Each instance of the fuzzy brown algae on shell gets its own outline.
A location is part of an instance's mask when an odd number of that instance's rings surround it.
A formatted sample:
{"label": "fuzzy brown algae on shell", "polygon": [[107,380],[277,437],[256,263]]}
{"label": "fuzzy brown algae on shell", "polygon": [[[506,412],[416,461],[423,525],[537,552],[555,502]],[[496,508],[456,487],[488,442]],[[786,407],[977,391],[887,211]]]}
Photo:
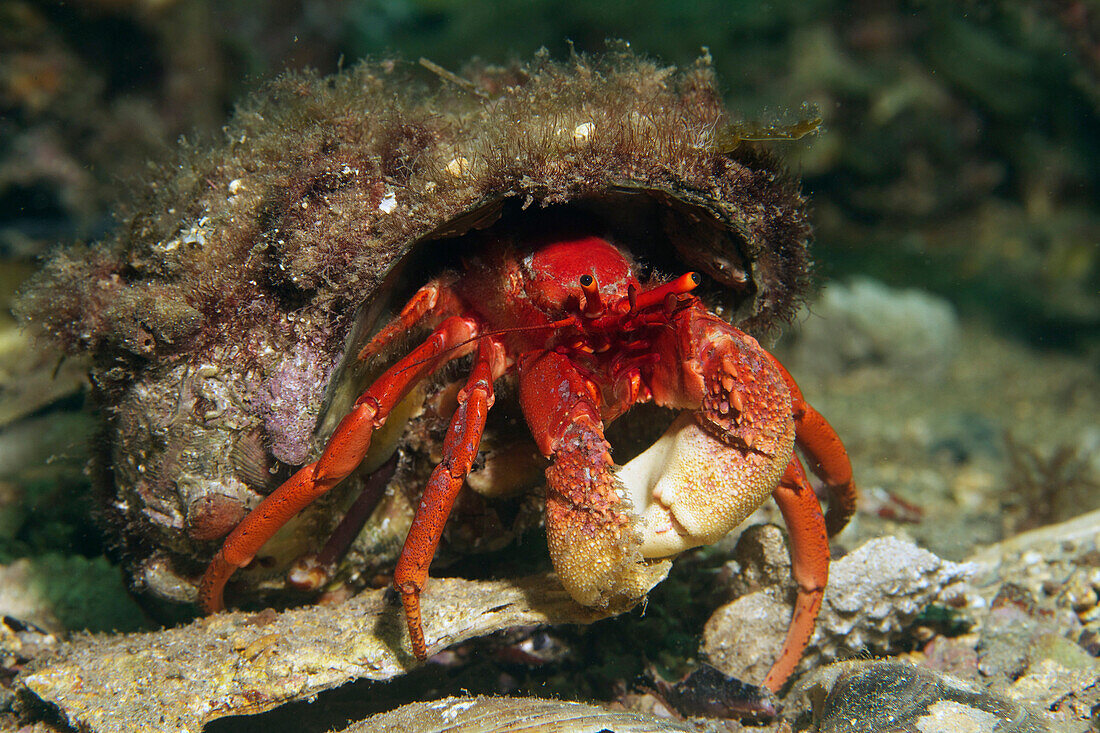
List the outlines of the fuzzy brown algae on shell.
{"label": "fuzzy brown algae on shell", "polygon": [[[806,207],[796,184],[770,155],[743,141],[720,99],[708,58],[678,70],[619,49],[601,56],[467,69],[461,77],[399,62],[364,63],[335,76],[289,73],[241,105],[217,145],[184,144],[176,159],[138,186],[114,236],[104,242],[58,251],[26,288],[18,310],[23,319],[69,352],[90,355],[94,397],[103,417],[103,440],[95,463],[105,522],[116,538],[136,588],[163,599],[193,600],[198,575],[231,528],[297,465],[312,460],[351,401],[396,355],[363,365],[354,359],[360,347],[421,283],[448,266],[457,269],[479,231],[538,226],[541,217],[570,217],[590,222],[646,266],[662,273],[705,272],[708,305],[747,330],[759,333],[790,317],[809,280]],[[401,458],[385,499],[345,560],[345,574],[366,576],[384,568],[397,554],[415,497],[435,459],[454,398],[447,371],[402,406],[360,471],[282,530],[231,586],[234,597],[285,587],[285,568],[297,555],[320,548],[365,477],[397,449]],[[461,549],[499,546],[516,527],[537,516],[542,466],[532,443],[514,438],[526,430],[504,384],[483,444],[484,466],[470,476],[466,513],[461,501],[445,540]],[[493,495],[518,492],[511,509],[493,514]]]}

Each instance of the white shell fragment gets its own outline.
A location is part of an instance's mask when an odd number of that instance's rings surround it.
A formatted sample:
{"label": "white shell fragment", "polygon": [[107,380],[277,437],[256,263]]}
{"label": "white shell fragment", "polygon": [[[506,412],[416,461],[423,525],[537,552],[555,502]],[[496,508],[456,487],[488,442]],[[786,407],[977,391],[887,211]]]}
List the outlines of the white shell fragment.
{"label": "white shell fragment", "polygon": [[595,131],[595,125],[591,122],[586,122],[576,126],[573,132],[574,141],[581,142],[587,141]]}
{"label": "white shell fragment", "polygon": [[451,160],[445,167],[446,171],[456,178],[462,178],[469,174],[470,168],[470,162],[466,157],[458,156]]}
{"label": "white shell fragment", "polygon": [[388,214],[392,212],[397,206],[397,201],[396,194],[392,191],[391,191],[386,193],[386,194],[380,203],[378,208],[382,212]]}

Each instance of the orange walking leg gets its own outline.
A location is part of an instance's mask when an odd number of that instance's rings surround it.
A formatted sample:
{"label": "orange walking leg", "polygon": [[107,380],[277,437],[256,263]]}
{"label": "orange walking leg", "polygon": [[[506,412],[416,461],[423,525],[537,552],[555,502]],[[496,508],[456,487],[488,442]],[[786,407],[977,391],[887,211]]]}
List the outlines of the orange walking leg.
{"label": "orange walking leg", "polygon": [[449,287],[449,282],[436,278],[418,289],[403,307],[399,314],[384,327],[362,348],[357,357],[361,361],[368,360],[379,353],[414,326],[423,322],[433,314],[461,312],[462,309]]}
{"label": "orange walking leg", "polygon": [[458,397],[459,406],[453,417],[444,441],[442,460],[435,468],[426,486],[395,569],[394,584],[401,596],[414,654],[420,660],[427,658],[427,646],[422,626],[420,596],[428,577],[428,570],[456,498],[476,457],[486,422],[487,414],[494,401],[493,382],[504,370],[503,345],[484,337],[479,344],[476,360],[469,378]]}
{"label": "orange walking leg", "polygon": [[383,424],[396,404],[407,395],[414,385],[448,361],[461,356],[474,347],[464,344],[478,334],[478,324],[471,319],[453,316],[446,320],[419,346],[391,367],[362,394],[334,431],[319,460],[303,467],[262,501],[229,535],[205,572],[199,588],[199,604],[209,614],[222,609],[224,586],[235,570],[249,563],[256,553],[271,536],[304,507],[328,491],[357,467],[367,453],[373,431]]}
{"label": "orange walking leg", "polygon": [[799,387],[790,374],[775,358],[771,357],[785,379],[791,395],[792,412],[796,425],[796,438],[798,446],[804,451],[810,468],[824,483],[829,495],[829,504],[825,519],[829,536],[835,535],[845,527],[855,512],[858,496],[858,492],[853,480],[851,463],[846,450],[837,433],[821,414],[805,401]]}
{"label": "orange walking leg", "polygon": [[779,485],[773,493],[788,528],[793,577],[798,585],[797,598],[782,650],[765,679],[764,685],[775,693],[782,687],[796,667],[812,635],[827,582],[830,557],[826,527],[818,499],[808,481],[799,460],[796,455],[791,460]]}
{"label": "orange walking leg", "polygon": [[853,480],[851,463],[847,453],[838,435],[824,417],[808,404],[803,402],[801,415],[795,412],[797,445],[804,451],[811,470],[824,482],[829,494],[829,503],[825,518],[825,523],[829,536],[839,533],[847,524],[855,512],[858,496],[857,489]]}

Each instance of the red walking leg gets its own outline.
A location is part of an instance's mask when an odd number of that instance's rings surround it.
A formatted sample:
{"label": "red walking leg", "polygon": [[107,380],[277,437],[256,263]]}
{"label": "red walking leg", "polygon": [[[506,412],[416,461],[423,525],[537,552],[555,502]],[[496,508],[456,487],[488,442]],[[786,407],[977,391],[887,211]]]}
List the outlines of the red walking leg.
{"label": "red walking leg", "polygon": [[471,319],[454,316],[444,321],[423,343],[391,367],[358,398],[351,411],[336,428],[319,460],[303,467],[262,501],[229,535],[207,569],[200,584],[199,603],[208,614],[224,608],[223,588],[235,570],[249,563],[256,553],[273,534],[303,508],[328,491],[357,467],[367,453],[373,431],[383,424],[396,404],[407,395],[413,386],[444,363],[467,353],[474,345],[465,346],[478,332],[478,324]]}
{"label": "red walking leg", "polygon": [[428,577],[428,571],[455,500],[476,457],[489,409],[494,402],[493,381],[503,373],[505,364],[503,346],[487,337],[481,339],[472,372],[458,398],[459,405],[453,417],[444,441],[442,460],[435,468],[426,486],[395,569],[394,584],[401,595],[414,655],[423,661],[427,656],[427,646],[423,630],[419,598]]}
{"label": "red walking leg", "polygon": [[825,521],[829,536],[833,536],[842,530],[854,514],[859,493],[853,480],[851,463],[846,450],[838,435],[824,417],[805,401],[798,386],[787,370],[772,356],[773,361],[786,381],[791,394],[792,413],[796,424],[796,438],[798,446],[804,451],[810,468],[824,483],[829,495],[829,503]]}
{"label": "red walking leg", "polygon": [[781,511],[788,529],[793,576],[798,586],[797,597],[787,635],[782,650],[765,679],[764,685],[774,692],[778,691],[794,671],[812,635],[827,582],[830,557],[826,527],[818,499],[808,482],[798,457],[794,456],[773,495]]}
{"label": "red walking leg", "polygon": [[371,359],[416,325],[425,323],[433,314],[459,313],[463,310],[450,288],[450,281],[436,278],[419,289],[403,307],[399,314],[384,327],[362,348],[357,357],[361,361]]}

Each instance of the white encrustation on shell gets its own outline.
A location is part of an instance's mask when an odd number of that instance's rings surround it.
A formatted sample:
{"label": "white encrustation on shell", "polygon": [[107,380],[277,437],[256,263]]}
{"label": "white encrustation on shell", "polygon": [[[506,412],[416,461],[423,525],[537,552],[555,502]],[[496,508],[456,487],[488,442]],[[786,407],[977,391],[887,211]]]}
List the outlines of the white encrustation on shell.
{"label": "white encrustation on shell", "polygon": [[578,125],[574,128],[573,135],[575,141],[580,142],[586,141],[595,131],[595,125],[591,122],[586,122]]}

